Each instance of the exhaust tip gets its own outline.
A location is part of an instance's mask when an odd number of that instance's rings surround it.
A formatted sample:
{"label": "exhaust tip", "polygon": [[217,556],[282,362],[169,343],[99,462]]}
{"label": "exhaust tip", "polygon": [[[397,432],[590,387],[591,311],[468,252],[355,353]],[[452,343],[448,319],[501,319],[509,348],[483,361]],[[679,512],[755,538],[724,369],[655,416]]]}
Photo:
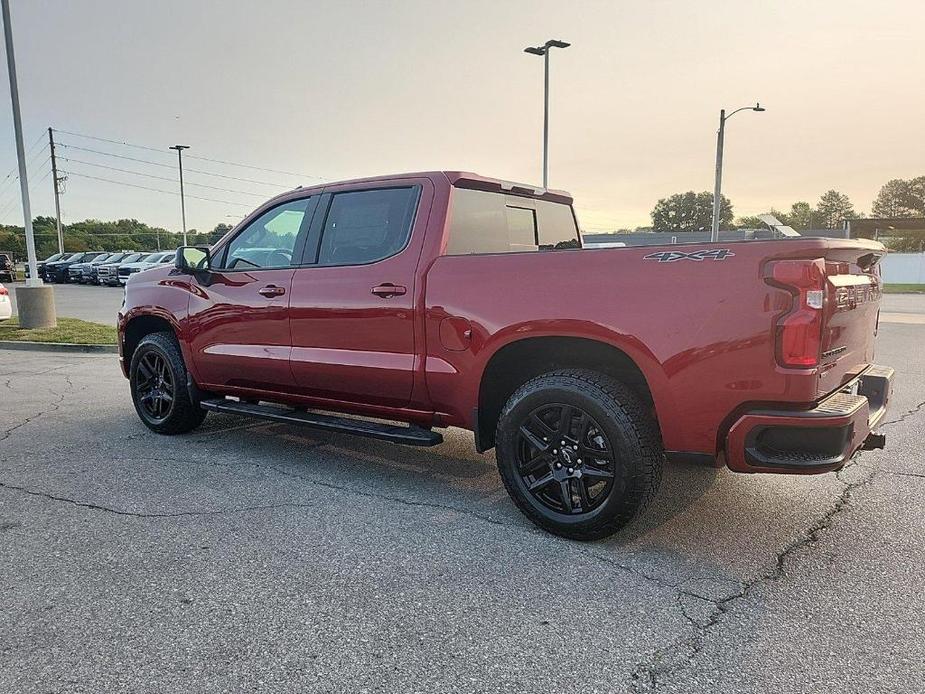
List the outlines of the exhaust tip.
{"label": "exhaust tip", "polygon": [[866,438],[862,446],[862,450],[866,450],[885,449],[885,434],[880,434],[870,433]]}

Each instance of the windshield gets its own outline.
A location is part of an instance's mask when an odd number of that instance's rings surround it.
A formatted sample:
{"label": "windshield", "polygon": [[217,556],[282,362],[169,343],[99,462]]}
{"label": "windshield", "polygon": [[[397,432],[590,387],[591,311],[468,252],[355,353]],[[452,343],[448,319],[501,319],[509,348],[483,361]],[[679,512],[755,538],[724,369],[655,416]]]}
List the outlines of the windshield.
{"label": "windshield", "polygon": [[48,263],[49,262],[53,262],[60,259],[65,255],[61,253],[56,253],[51,256],[47,258],[46,258],[44,262]]}
{"label": "windshield", "polygon": [[83,257],[84,253],[80,252],[82,253],[76,253],[72,254],[66,258],[65,257],[64,262],[69,262],[76,261]]}
{"label": "windshield", "polygon": [[99,256],[98,256],[91,261],[91,264],[98,264],[108,260],[112,258],[114,254],[105,253]]}
{"label": "windshield", "polygon": [[152,253],[147,255],[139,260],[138,262],[151,263],[157,262],[157,259],[160,257],[161,253]]}
{"label": "windshield", "polygon": [[139,261],[143,257],[143,253],[134,253],[128,255],[120,260],[125,263],[130,263]]}

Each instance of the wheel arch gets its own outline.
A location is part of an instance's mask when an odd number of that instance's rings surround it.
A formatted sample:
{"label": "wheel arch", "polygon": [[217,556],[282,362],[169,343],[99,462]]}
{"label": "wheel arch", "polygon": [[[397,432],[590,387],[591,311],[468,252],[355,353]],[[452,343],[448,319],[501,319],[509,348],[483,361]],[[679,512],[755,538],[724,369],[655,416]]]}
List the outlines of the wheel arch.
{"label": "wheel arch", "polygon": [[168,314],[162,314],[158,312],[137,312],[126,316],[121,331],[121,349],[123,361],[126,366],[130,364],[135,350],[143,338],[147,335],[160,332],[168,332],[174,335],[181,347],[181,354],[184,351],[179,329],[172,317]]}
{"label": "wheel arch", "polygon": [[526,337],[509,341],[497,348],[487,360],[481,376],[478,394],[478,404],[473,423],[477,449],[481,452],[494,447],[495,429],[503,406],[520,385],[543,373],[568,368],[579,368],[592,370],[614,377],[631,389],[650,410],[658,426],[662,402],[653,389],[653,380],[657,378],[657,372],[652,364],[645,364],[647,358],[627,345],[619,345],[604,340],[580,336],[547,335]]}

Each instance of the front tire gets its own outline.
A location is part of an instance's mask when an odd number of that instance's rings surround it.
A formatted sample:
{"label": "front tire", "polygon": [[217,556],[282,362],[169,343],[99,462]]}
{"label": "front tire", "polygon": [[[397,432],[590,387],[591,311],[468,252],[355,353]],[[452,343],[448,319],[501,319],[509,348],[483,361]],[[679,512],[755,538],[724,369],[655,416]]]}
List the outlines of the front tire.
{"label": "front tire", "polygon": [[207,413],[191,400],[187,387],[187,370],[177,341],[171,333],[162,332],[149,334],[142,339],[133,353],[130,368],[130,386],[133,402],[138,416],[147,427],[156,433],[168,435],[190,432],[201,424]]}
{"label": "front tire", "polygon": [[509,494],[523,513],[538,526],[555,534],[577,540],[593,540],[609,536],[629,523],[646,506],[658,489],[664,456],[656,423],[635,393],[615,379],[593,371],[570,369],[544,374],[525,383],[509,399],[500,416],[496,433],[496,455],[501,476]]}

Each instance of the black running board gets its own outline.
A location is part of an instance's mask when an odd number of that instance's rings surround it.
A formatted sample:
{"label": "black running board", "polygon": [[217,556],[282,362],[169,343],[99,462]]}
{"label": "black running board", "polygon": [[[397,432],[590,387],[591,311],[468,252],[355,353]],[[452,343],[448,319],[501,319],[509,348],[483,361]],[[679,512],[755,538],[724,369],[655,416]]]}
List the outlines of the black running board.
{"label": "black running board", "polygon": [[348,434],[389,441],[406,445],[421,446],[434,446],[442,443],[444,437],[440,434],[416,425],[402,426],[386,424],[378,422],[290,409],[273,406],[249,403],[221,398],[202,400],[199,406],[208,411],[254,417],[283,423],[300,425],[331,432]]}

